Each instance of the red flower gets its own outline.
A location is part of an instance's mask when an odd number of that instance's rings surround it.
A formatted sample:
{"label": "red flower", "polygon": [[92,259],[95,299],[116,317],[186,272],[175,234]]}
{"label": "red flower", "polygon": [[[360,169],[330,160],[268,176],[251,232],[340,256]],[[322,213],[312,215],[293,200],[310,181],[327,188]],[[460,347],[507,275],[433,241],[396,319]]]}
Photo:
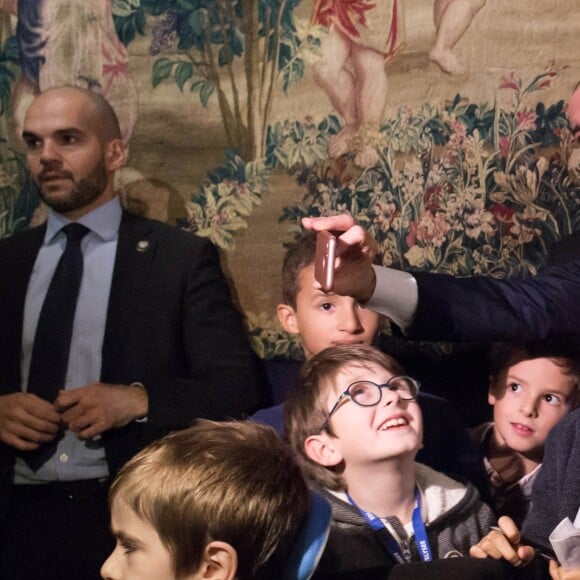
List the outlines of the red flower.
{"label": "red flower", "polygon": [[513,217],[515,210],[510,208],[503,204],[498,203],[490,207],[489,210],[499,222],[510,223],[513,221]]}
{"label": "red flower", "polygon": [[424,201],[425,209],[434,213],[439,209],[440,202],[442,193],[442,189],[441,185],[436,185],[427,188],[424,195]]}
{"label": "red flower", "polygon": [[406,237],[405,236],[405,241],[407,245],[409,248],[415,245],[416,244],[417,230],[417,225],[415,221],[410,221],[408,228],[408,233]]}

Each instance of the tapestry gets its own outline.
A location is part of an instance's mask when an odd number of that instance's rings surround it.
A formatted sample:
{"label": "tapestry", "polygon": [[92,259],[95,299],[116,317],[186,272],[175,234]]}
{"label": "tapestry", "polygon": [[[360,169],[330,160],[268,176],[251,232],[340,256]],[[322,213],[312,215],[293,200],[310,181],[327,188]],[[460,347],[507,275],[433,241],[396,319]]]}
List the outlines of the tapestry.
{"label": "tapestry", "polygon": [[68,83],[101,91],[116,108],[130,155],[129,164],[115,178],[125,206],[211,239],[222,251],[224,268],[236,290],[236,297],[247,318],[255,350],[262,357],[300,357],[299,343],[279,329],[274,308],[280,300],[280,269],[285,246],[300,233],[300,217],[349,212],[378,239],[382,264],[411,271],[424,270],[463,276],[479,274],[500,277],[534,275],[543,264],[550,246],[580,228],[580,158],[567,125],[566,101],[580,78],[580,11],[576,0],[503,0],[49,0],[1,0],[0,11],[0,238],[42,221],[46,215],[27,176],[19,136],[25,110],[36,92]]}

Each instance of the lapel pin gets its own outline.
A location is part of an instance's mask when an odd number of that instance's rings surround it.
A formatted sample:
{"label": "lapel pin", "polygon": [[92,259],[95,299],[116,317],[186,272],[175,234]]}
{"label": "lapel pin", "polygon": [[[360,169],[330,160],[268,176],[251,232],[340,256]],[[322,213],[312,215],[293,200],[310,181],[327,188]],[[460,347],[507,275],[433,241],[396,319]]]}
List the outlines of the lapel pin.
{"label": "lapel pin", "polygon": [[142,240],[137,243],[137,251],[142,252],[144,252],[148,250],[149,246],[149,242],[146,240]]}

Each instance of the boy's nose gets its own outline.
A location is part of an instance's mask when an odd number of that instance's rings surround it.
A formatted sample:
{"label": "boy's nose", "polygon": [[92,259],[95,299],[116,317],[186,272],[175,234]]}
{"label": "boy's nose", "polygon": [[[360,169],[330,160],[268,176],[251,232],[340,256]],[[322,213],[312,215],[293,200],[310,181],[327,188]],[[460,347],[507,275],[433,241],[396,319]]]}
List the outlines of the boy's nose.
{"label": "boy's nose", "polygon": [[384,406],[388,406],[392,404],[400,402],[402,400],[398,391],[387,387],[381,387],[381,399],[380,403]]}
{"label": "boy's nose", "polygon": [[362,325],[356,307],[348,307],[341,310],[340,325],[340,330],[345,331],[351,333],[356,333],[361,331]]}
{"label": "boy's nose", "polygon": [[520,409],[521,413],[528,417],[537,417],[537,404],[536,400],[530,397],[531,398],[523,398],[520,405]]}
{"label": "boy's nose", "polygon": [[115,563],[114,559],[115,555],[115,550],[109,556],[102,566],[100,571],[101,577],[105,580],[115,580],[116,576],[115,575]]}

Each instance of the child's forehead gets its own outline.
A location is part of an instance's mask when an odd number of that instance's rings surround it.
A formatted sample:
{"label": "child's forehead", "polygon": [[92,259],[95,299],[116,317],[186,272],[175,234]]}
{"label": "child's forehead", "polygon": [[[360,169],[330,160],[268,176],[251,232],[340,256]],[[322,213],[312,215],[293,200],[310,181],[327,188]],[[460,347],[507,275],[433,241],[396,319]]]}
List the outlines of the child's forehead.
{"label": "child's forehead", "polygon": [[303,294],[320,294],[323,292],[314,288],[314,280],[315,282],[314,269],[315,268],[314,261],[305,265],[300,269],[298,273],[297,296]]}
{"label": "child's forehead", "polygon": [[345,363],[339,368],[335,374],[326,381],[327,388],[337,389],[343,391],[353,382],[361,380],[367,380],[379,383],[386,381],[392,377],[393,373],[379,363],[372,361],[364,361],[354,360]]}
{"label": "child's forehead", "polygon": [[578,381],[570,372],[569,362],[565,359],[548,357],[537,357],[520,360],[512,363],[506,370],[506,377],[527,380],[530,384],[548,391],[555,388],[561,391],[571,391],[575,389]]}

